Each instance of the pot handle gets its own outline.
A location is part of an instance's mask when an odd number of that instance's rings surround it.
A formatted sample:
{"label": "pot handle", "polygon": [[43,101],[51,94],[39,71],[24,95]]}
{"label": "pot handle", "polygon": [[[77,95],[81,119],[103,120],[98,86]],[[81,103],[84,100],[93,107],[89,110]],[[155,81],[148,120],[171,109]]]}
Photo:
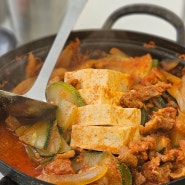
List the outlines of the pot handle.
{"label": "pot handle", "polygon": [[102,28],[105,29],[111,29],[111,28],[117,20],[123,16],[125,16],[131,14],[146,14],[153,15],[162,19],[163,19],[174,26],[175,29],[177,34],[177,43],[183,46],[185,46],[185,29],[183,21],[182,22],[181,18],[171,11],[167,9],[156,5],[146,4],[135,4],[131,5],[128,5],[120,8],[113,12],[107,19],[104,24]]}

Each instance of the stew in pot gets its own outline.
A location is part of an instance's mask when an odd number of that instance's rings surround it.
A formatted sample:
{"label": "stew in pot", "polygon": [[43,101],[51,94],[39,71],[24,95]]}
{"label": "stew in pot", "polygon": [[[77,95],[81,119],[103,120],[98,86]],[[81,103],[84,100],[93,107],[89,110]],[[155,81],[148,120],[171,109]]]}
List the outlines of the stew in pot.
{"label": "stew in pot", "polygon": [[[76,39],[67,45],[62,53],[54,71],[50,78],[46,92],[47,101],[58,106],[55,119],[52,118],[34,123],[28,124],[20,122],[16,117],[8,116],[5,121],[6,124],[0,126],[1,142],[5,144],[0,146],[0,158],[20,170],[39,179],[56,184],[116,184],[137,185],[162,184],[185,176],[185,128],[184,124],[185,112],[185,77],[185,67],[176,60],[168,59],[164,59],[160,61],[147,53],[141,56],[133,57],[118,48],[111,48],[109,52],[97,50],[81,52],[80,47],[80,40]],[[28,90],[34,81],[42,65],[42,60],[29,53],[26,71],[26,79],[17,85],[13,90],[14,93],[23,94]],[[145,45],[145,47],[155,47],[155,43]],[[184,58],[183,54],[179,57]]]}

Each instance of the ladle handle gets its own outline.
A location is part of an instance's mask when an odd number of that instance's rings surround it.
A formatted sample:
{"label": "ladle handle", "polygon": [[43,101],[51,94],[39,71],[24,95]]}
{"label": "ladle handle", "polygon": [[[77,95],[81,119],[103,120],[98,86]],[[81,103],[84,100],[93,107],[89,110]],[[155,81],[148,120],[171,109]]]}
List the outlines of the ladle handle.
{"label": "ladle handle", "polygon": [[32,87],[25,95],[30,98],[43,101],[45,100],[45,90],[50,76],[56,63],[59,56],[71,31],[74,25],[74,24],[83,8],[87,0],[70,0],[68,6],[67,12],[63,20],[57,35],[55,39],[48,55],[42,67],[38,77]]}
{"label": "ladle handle", "polygon": [[12,180],[7,176],[3,177],[0,181],[0,185],[19,185],[17,183]]}
{"label": "ladle handle", "polygon": [[169,10],[160,6],[148,4],[132,4],[134,5],[130,5],[124,6],[118,9],[111,14],[107,19],[104,24],[102,28],[105,29],[111,29],[112,27],[119,18],[124,17],[127,15],[136,14],[147,14],[155,16],[161,18],[159,19],[163,19],[169,23],[175,28],[177,35],[177,43],[183,46],[185,46],[185,29],[184,24],[180,17],[179,18],[176,14]]}

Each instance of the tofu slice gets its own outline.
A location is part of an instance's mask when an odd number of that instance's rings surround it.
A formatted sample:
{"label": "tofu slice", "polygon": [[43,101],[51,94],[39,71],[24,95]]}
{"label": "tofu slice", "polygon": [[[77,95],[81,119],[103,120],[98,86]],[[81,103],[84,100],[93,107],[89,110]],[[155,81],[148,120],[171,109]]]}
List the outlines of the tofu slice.
{"label": "tofu slice", "polygon": [[80,89],[85,89],[98,87],[100,86],[108,88],[113,90],[114,91],[119,91],[124,92],[131,88],[132,83],[133,85],[133,80],[131,76],[129,74],[125,74],[117,71],[106,69],[97,69],[87,68],[89,69],[84,69],[70,72],[66,72],[64,78],[64,82],[68,83],[72,83],[72,82],[77,80],[77,88]]}
{"label": "tofu slice", "polygon": [[120,106],[111,105],[107,104],[95,104],[93,105],[87,105],[82,107],[78,107],[78,111],[76,121],[75,119],[75,124],[84,125],[118,125],[122,126],[127,125],[140,125],[141,119],[141,114],[140,109],[134,108],[123,108]]}
{"label": "tofu slice", "polygon": [[92,104],[109,104],[120,105],[120,100],[124,92],[117,91],[113,91],[113,90],[102,87],[98,87],[100,88],[81,89],[78,90],[78,91],[83,99],[87,105]]}
{"label": "tofu slice", "polygon": [[76,125],[72,125],[71,141],[70,146],[76,148],[74,147],[79,147],[85,149],[95,150],[100,151],[106,151],[110,152],[114,154],[119,154],[120,150],[120,149],[123,145],[127,146],[131,141],[140,139],[139,128],[139,126],[92,126]]}

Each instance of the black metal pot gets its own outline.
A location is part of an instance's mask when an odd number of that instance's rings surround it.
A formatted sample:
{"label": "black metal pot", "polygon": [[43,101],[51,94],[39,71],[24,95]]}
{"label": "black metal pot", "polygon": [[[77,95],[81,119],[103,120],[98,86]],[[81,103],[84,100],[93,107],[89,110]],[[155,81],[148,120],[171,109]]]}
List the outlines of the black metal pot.
{"label": "black metal pot", "polygon": [[[180,55],[185,54],[185,32],[184,25],[180,18],[172,12],[164,8],[152,5],[142,4],[137,5],[132,5],[123,7],[114,12],[107,20],[101,30],[89,30],[75,31],[71,33],[69,37],[67,42],[68,42],[78,37],[82,42],[82,50],[93,49],[101,49],[105,51],[110,49],[111,47],[115,47],[119,48],[129,54],[133,56],[137,56],[149,53],[155,58],[162,59],[168,58],[169,59],[174,59],[180,61],[185,66],[185,61],[181,59]],[[14,87],[21,81],[24,79],[25,75],[26,58],[17,62],[15,58],[18,56],[25,56],[31,51],[37,56],[42,58],[44,60],[48,52],[53,41],[55,36],[51,36],[30,43],[20,47],[4,55],[0,59],[0,83],[7,81],[3,89],[10,90]],[[131,31],[115,30],[111,30],[112,25],[114,24],[117,19],[123,16],[128,15],[134,13],[142,13],[157,16],[167,21],[174,26],[177,32],[177,43],[172,41],[148,34],[140,33]],[[24,185],[39,184],[49,184],[30,177],[8,166],[4,162],[0,162],[0,172],[6,176],[8,176],[8,179],[14,181],[19,184]],[[185,184],[185,178],[184,178],[168,183],[168,185],[180,185]],[[152,41],[155,42],[156,48],[149,48],[143,47],[144,43],[148,43]],[[2,179],[7,180],[7,177]]]}

